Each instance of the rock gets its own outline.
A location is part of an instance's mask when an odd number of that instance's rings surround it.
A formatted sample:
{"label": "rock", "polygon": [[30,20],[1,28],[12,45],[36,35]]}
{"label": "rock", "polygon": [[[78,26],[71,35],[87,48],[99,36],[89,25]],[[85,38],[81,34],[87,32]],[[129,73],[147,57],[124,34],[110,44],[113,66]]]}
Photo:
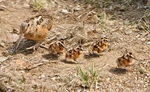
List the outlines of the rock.
{"label": "rock", "polygon": [[114,8],[111,6],[109,6],[109,9],[112,10]]}
{"label": "rock", "polygon": [[42,76],[37,77],[40,79],[47,77],[43,74],[40,75]]}
{"label": "rock", "polygon": [[24,8],[30,8],[30,5],[26,3],[25,3],[21,6]]}
{"label": "rock", "polygon": [[69,14],[70,12],[69,11],[65,9],[61,9],[61,13],[65,14]]}
{"label": "rock", "polygon": [[147,39],[143,38],[140,38],[141,41],[145,41]]}
{"label": "rock", "polygon": [[125,32],[126,35],[128,35],[132,34],[132,30],[128,29],[126,29]]}
{"label": "rock", "polygon": [[18,40],[19,36],[18,34],[12,34],[12,37],[11,42],[16,42]]}
{"label": "rock", "polygon": [[78,4],[74,9],[74,10],[78,11],[82,9],[81,8]]}
{"label": "rock", "polygon": [[148,44],[149,45],[150,45],[150,41],[146,43]]}
{"label": "rock", "polygon": [[5,43],[0,41],[0,46],[4,48],[5,47]]}
{"label": "rock", "polygon": [[8,57],[0,57],[0,62],[2,62],[8,59]]}
{"label": "rock", "polygon": [[136,38],[139,38],[140,36],[141,35],[137,35]]}

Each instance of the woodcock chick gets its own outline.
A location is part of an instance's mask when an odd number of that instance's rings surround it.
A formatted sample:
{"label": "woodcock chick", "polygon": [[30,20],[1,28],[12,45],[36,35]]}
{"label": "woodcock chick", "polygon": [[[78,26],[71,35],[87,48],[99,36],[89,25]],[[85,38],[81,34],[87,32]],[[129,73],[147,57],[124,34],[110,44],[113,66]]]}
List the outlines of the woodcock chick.
{"label": "woodcock chick", "polygon": [[107,49],[108,47],[108,39],[106,38],[100,38],[102,39],[98,40],[91,44],[91,51],[92,53],[97,52],[95,53],[100,53]]}
{"label": "woodcock chick", "polygon": [[82,52],[80,51],[84,51],[84,50],[81,45],[78,45],[80,46],[74,47],[70,49],[66,52],[65,60],[70,59],[72,59],[76,62],[74,63],[79,63],[77,61],[77,57],[78,59],[80,55],[81,57]]}
{"label": "woodcock chick", "polygon": [[46,36],[47,36],[49,30],[50,31],[52,28],[53,24],[54,20],[53,22],[53,17],[49,15],[38,15],[36,16],[26,20],[23,22],[22,23],[20,27],[20,36],[17,42],[17,45],[15,50],[17,50],[17,48],[18,48],[21,41],[23,37],[23,36],[28,39],[33,40],[37,41],[36,42],[36,43],[35,45],[28,48],[26,49],[32,49],[36,50],[34,49],[39,46],[42,41],[43,41]]}
{"label": "woodcock chick", "polygon": [[59,54],[57,55],[63,54],[64,50],[65,49],[66,49],[64,45],[64,41],[62,40],[58,40],[60,41],[54,41],[51,43],[50,44],[47,50],[51,52],[49,53],[55,54]]}
{"label": "woodcock chick", "polygon": [[127,52],[129,53],[126,53],[122,56],[118,58],[116,62],[118,67],[118,68],[125,67],[129,66],[133,64],[133,61],[134,57],[131,52]]}

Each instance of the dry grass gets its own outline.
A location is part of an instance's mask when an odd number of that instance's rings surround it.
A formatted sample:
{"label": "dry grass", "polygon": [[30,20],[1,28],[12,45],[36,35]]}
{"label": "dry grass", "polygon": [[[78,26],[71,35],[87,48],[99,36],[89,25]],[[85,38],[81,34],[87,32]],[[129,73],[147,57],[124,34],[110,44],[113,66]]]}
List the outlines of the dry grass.
{"label": "dry grass", "polygon": [[[75,44],[79,44],[78,41],[82,39],[85,39],[84,45],[94,41],[93,38],[99,38],[106,35],[109,39],[110,44],[108,49],[96,57],[87,55],[86,51],[82,57],[78,58],[81,63],[77,64],[68,62],[64,62],[65,57],[63,55],[55,57],[49,54],[50,53],[42,48],[39,48],[35,51],[24,51],[14,55],[8,53],[12,47],[13,42],[12,39],[17,38],[18,34],[11,33],[12,27],[19,28],[20,23],[24,20],[32,16],[38,14],[38,12],[32,12],[31,13],[32,9],[16,9],[17,4],[14,9],[12,6],[8,6],[12,12],[5,10],[0,12],[3,17],[1,18],[2,22],[0,22],[1,26],[0,31],[0,44],[1,56],[0,60],[3,60],[0,64],[0,81],[1,79],[0,88],[5,91],[14,90],[17,92],[35,91],[36,92],[91,92],[99,91],[118,92],[138,92],[142,91],[149,92],[149,76],[150,66],[149,62],[150,58],[150,53],[147,51],[150,51],[149,44],[149,30],[150,30],[148,18],[149,14],[145,12],[145,16],[143,10],[139,10],[131,6],[124,4],[119,4],[115,2],[110,2],[110,0],[84,0],[88,3],[83,2],[82,4],[83,0],[49,0],[50,1],[46,13],[52,13],[54,17],[55,21],[55,26],[50,32],[43,45],[48,46],[52,40],[69,37],[65,39],[66,47],[69,48]],[[116,69],[116,59],[123,53],[125,48],[133,52],[137,58],[137,62],[132,66],[129,67],[131,71],[128,71],[128,69],[124,69],[120,70]],[[34,9],[39,11],[41,9],[45,6],[40,0],[34,0]],[[10,40],[4,41],[6,37],[1,32],[5,32]],[[60,11],[63,9],[67,10],[69,13],[65,14]],[[8,0],[4,2],[11,4],[12,0]],[[95,29],[98,33],[96,34],[92,33]],[[15,63],[19,60],[24,63]],[[129,0],[126,2],[130,4]],[[82,1],[80,2],[73,2],[75,1]],[[24,40],[28,43],[30,41]],[[8,76],[3,76],[4,74]],[[108,6],[112,6],[111,8]]]}

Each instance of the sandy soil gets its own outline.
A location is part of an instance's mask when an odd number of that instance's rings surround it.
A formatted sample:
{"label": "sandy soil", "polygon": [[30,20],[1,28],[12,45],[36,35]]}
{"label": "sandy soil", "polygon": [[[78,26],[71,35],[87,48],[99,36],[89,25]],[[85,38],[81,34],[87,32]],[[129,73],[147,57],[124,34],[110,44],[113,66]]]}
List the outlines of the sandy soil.
{"label": "sandy soil", "polygon": [[[150,14],[148,10],[143,8],[137,9],[136,5],[131,6],[131,5],[114,2],[110,0],[107,2],[102,2],[103,0],[98,1],[102,3],[97,4],[85,3],[86,0],[46,0],[50,2],[43,0],[42,5],[44,5],[43,9],[37,12],[33,11],[32,4],[31,0],[0,0],[0,63],[0,91],[3,92],[7,91],[10,92],[149,92],[150,90],[150,25]],[[50,55],[48,51],[44,49],[39,47],[36,51],[27,50],[23,51],[25,45],[32,42],[25,39],[21,44],[20,48],[20,52],[15,54],[12,51],[14,47],[14,42],[18,39],[19,35],[19,28],[21,23],[28,18],[43,13],[45,13],[53,15],[55,22],[53,29],[49,33],[47,37],[43,42],[43,45],[48,46],[52,37],[56,36],[56,40],[65,37],[67,34],[72,33],[74,34],[74,38],[68,40],[66,47],[68,47],[72,44],[76,43],[81,38],[80,35],[85,36],[85,39],[91,40],[94,36],[91,34],[86,37],[84,33],[88,32],[94,29],[98,31],[101,34],[96,34],[96,37],[101,37],[105,36],[109,38],[109,48],[98,56],[88,56],[88,52],[83,52],[83,54],[78,60],[78,65],[70,61],[66,62],[64,60],[64,55],[56,56]],[[87,67],[91,68],[94,65],[95,70],[101,69],[101,71],[97,72],[99,76],[96,81],[97,81],[96,86],[92,85],[90,89],[85,88],[84,83],[76,75],[77,71],[77,67],[81,67],[85,72]],[[124,69],[119,70],[117,69],[116,60],[118,57],[122,56],[126,49],[132,52],[136,58],[135,63],[131,66]]]}

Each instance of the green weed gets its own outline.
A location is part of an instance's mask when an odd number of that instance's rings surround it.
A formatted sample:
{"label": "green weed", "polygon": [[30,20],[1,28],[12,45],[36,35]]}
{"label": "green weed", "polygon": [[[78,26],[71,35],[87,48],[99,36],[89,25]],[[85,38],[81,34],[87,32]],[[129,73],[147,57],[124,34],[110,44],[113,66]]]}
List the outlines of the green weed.
{"label": "green weed", "polygon": [[42,9],[43,7],[42,2],[41,4],[41,0],[33,0],[33,9],[36,11],[38,11]]}
{"label": "green weed", "polygon": [[82,71],[84,70],[80,68],[82,67],[77,67],[77,73],[76,74],[79,79],[80,79],[83,84],[85,88],[91,88],[92,84],[95,88],[96,86],[96,84],[98,80],[100,73],[99,75],[100,70],[95,70],[95,68],[94,63],[92,67],[93,68],[86,68],[86,71]]}

